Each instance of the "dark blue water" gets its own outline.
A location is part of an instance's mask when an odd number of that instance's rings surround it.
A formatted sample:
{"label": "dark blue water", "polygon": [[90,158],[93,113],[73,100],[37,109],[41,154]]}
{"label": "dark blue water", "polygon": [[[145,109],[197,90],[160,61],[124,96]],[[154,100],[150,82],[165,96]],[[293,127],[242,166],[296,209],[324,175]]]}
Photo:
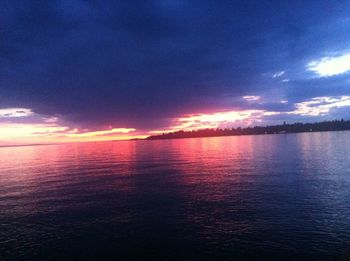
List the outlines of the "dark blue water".
{"label": "dark blue water", "polygon": [[350,244],[350,132],[330,132],[298,134],[230,137],[151,141],[135,141],[0,148],[0,260],[194,260],[274,260],[283,259],[336,260],[349,258]]}

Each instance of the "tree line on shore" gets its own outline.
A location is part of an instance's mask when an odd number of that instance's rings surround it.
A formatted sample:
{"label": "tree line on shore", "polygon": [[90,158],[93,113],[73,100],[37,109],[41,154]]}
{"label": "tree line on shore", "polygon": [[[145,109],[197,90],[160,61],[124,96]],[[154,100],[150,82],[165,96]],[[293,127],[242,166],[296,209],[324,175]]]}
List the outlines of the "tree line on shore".
{"label": "tree line on shore", "polygon": [[165,133],[158,135],[153,135],[146,138],[148,140],[165,139],[188,138],[199,137],[231,136],[248,135],[275,134],[295,133],[306,132],[338,131],[350,130],[350,121],[342,119],[341,120],[325,121],[321,122],[309,123],[303,123],[299,122],[291,124],[287,124],[285,121],[282,125],[266,126],[258,126],[242,128],[240,127],[236,128],[214,129],[204,129],[188,131],[181,130],[179,131],[169,133]]}

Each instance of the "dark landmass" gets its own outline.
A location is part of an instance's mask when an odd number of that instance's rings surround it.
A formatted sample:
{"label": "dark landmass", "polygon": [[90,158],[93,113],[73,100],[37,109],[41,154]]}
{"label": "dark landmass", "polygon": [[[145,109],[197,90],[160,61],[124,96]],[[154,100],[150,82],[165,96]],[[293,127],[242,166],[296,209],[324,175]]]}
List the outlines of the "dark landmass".
{"label": "dark landmass", "polygon": [[350,130],[350,120],[343,120],[326,121],[322,122],[310,123],[300,123],[286,124],[271,126],[259,126],[243,128],[219,129],[206,129],[190,131],[180,131],[169,133],[165,133],[160,135],[156,135],[150,136],[145,139],[149,140],[170,139],[184,138],[203,137],[230,136],[249,135],[274,134],[297,133],[306,132],[314,132],[333,131],[337,131]]}

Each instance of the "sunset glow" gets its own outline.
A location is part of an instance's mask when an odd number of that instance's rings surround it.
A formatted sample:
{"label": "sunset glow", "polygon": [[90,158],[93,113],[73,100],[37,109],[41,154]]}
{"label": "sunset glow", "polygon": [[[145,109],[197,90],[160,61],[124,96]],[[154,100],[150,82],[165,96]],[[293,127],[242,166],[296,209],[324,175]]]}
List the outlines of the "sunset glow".
{"label": "sunset glow", "polygon": [[147,136],[138,134],[134,135],[130,134],[136,131],[132,128],[115,128],[108,130],[79,132],[78,128],[72,130],[67,127],[57,126],[59,125],[41,124],[20,124],[8,123],[6,124],[0,124],[0,145],[19,145],[23,144],[46,143],[76,142],[87,141],[95,141],[118,140],[125,140],[133,138],[143,138]]}
{"label": "sunset glow", "polygon": [[[245,110],[223,111],[208,113],[194,113],[172,118],[167,127],[159,129],[145,131],[134,128],[112,127],[113,126],[97,129],[83,129],[76,127],[71,127],[63,122],[59,117],[49,117],[34,113],[31,109],[25,108],[6,108],[0,110],[0,145],[12,145],[42,143],[78,142],[91,141],[125,140],[137,138],[145,138],[150,135],[172,132],[183,130],[188,131],[192,130],[207,129],[241,127],[263,125],[267,118],[278,116],[283,118],[292,115],[315,117],[329,114],[332,110],[350,106],[350,96],[325,96],[314,98],[297,103],[290,111],[283,112],[264,110]],[[248,102],[264,102],[263,97],[251,95],[241,97]],[[288,100],[277,100],[279,104],[288,105]]]}
{"label": "sunset glow", "polygon": [[261,110],[246,110],[242,111],[236,111],[218,112],[210,114],[194,114],[177,118],[173,120],[173,124],[169,129],[163,130],[158,130],[149,132],[153,134],[158,134],[166,132],[171,132],[181,130],[194,130],[210,128],[231,128],[235,126],[247,126],[260,122],[260,118],[267,115],[274,115],[274,112],[269,112]]}

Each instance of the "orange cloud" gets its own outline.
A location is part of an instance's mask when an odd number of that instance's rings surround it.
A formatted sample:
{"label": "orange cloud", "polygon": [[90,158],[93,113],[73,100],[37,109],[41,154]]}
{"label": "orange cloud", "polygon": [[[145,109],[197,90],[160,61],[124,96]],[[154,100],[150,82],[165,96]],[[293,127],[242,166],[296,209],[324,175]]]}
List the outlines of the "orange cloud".
{"label": "orange cloud", "polygon": [[137,134],[133,134],[136,130],[132,128],[114,128],[107,130],[81,132],[77,129],[72,130],[64,126],[45,124],[21,124],[8,123],[4,124],[0,124],[0,145],[15,145],[22,144],[45,143],[75,142],[90,141],[124,140],[134,138],[143,138],[148,135]]}
{"label": "orange cloud", "polygon": [[173,120],[173,126],[165,130],[157,130],[149,132],[152,134],[158,134],[166,132],[171,132],[181,130],[195,130],[209,128],[223,128],[227,127],[231,128],[234,125],[244,126],[251,125],[256,122],[261,122],[261,117],[273,115],[278,113],[273,112],[269,112],[262,110],[243,110],[241,111],[232,111],[220,112],[208,114],[194,114],[178,118]]}
{"label": "orange cloud", "polygon": [[35,113],[31,109],[23,108],[6,108],[4,109],[0,109],[0,145],[19,145],[26,144],[71,142],[90,141],[122,140],[134,138],[143,138],[147,136],[145,135],[137,133],[135,128],[116,128],[110,127],[106,129],[98,130],[94,130],[71,128],[62,123],[58,117],[49,117]]}

